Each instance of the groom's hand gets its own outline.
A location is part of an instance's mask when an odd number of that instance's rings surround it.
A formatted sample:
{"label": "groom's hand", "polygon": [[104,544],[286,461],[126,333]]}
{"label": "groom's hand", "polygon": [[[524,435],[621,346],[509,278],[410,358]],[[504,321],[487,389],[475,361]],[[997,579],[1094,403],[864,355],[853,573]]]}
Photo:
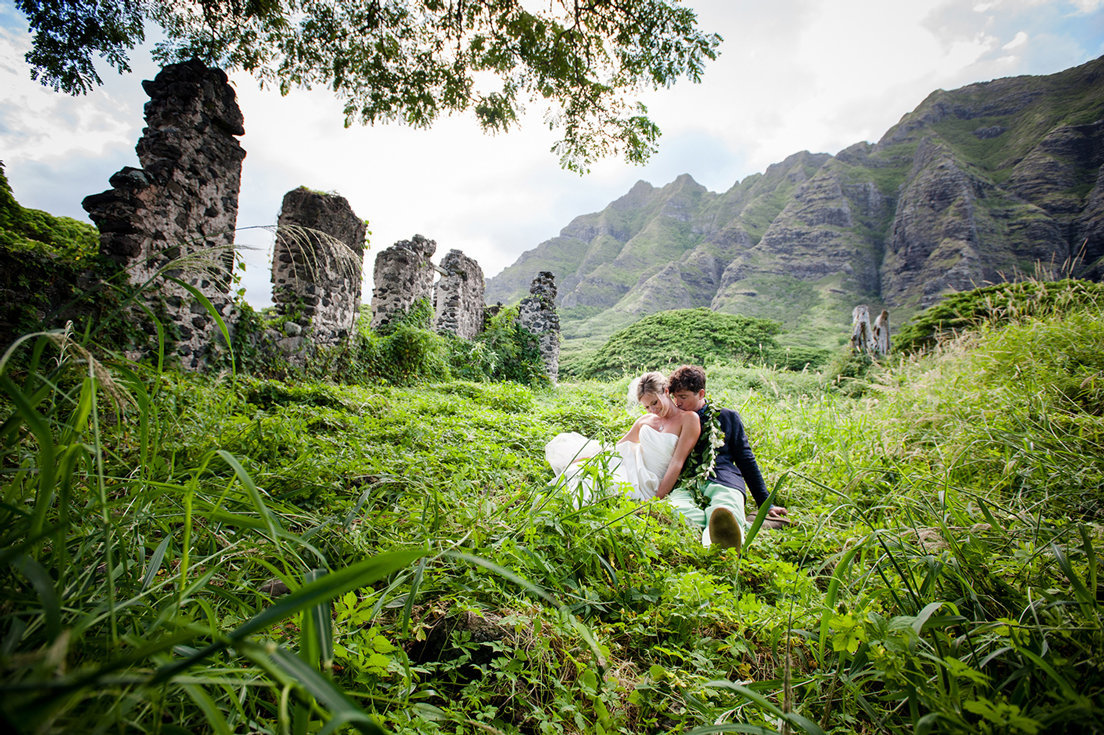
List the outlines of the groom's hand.
{"label": "groom's hand", "polygon": [[775,505],[776,506],[772,506],[767,515],[768,518],[779,518],[788,514],[788,510],[784,507]]}

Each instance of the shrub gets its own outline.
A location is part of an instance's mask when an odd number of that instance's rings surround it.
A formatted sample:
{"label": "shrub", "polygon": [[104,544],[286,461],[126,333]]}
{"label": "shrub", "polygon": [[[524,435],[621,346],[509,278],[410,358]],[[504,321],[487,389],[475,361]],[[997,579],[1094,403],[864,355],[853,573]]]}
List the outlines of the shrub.
{"label": "shrub", "polygon": [[546,384],[548,380],[536,335],[517,324],[518,307],[514,306],[500,311],[489,320],[483,332],[477,336],[476,342],[483,346],[488,360],[487,379],[499,381],[510,380],[527,385]]}
{"label": "shrub", "polygon": [[764,364],[779,369],[799,372],[806,370],[815,370],[826,364],[832,353],[828,350],[818,348],[795,346],[787,346],[774,349],[765,353],[763,359]]}
{"label": "shrub", "polygon": [[421,381],[446,379],[450,378],[447,339],[428,330],[401,324],[389,334],[381,338],[379,344],[379,360],[380,378],[396,385],[410,385]]}
{"label": "shrub", "polygon": [[585,377],[606,378],[653,369],[660,370],[687,363],[703,365],[715,362],[745,361],[753,357],[759,358],[777,349],[775,338],[781,328],[778,322],[719,313],[703,308],[667,311],[650,315],[615,333],[590,361]]}
{"label": "shrub", "polygon": [[823,378],[829,386],[848,395],[857,396],[862,394],[865,390],[866,382],[876,364],[869,354],[862,352],[855,352],[849,347],[839,348],[828,362],[823,371]]}
{"label": "shrub", "polygon": [[22,207],[15,199],[0,162],[0,340],[6,345],[22,334],[40,329],[44,325],[58,328],[68,320],[83,321],[85,317],[97,315],[106,303],[114,303],[115,294],[109,289],[89,287],[108,277],[111,269],[98,256],[99,232],[92,226],[67,217],[56,217],[42,211]]}
{"label": "shrub", "polygon": [[1068,279],[1054,282],[1030,281],[999,284],[950,295],[911,319],[895,337],[895,351],[914,352],[930,348],[939,341],[962,331],[975,329],[984,324],[1013,323],[1029,316],[1041,316],[1058,313],[1081,306],[1104,308],[1104,285],[1083,280]]}
{"label": "shrub", "polygon": [[99,233],[95,227],[68,217],[56,217],[40,210],[23,208],[15,199],[0,161],[0,249],[22,253],[35,252],[76,264],[88,263],[99,253]]}
{"label": "shrub", "polygon": [[379,326],[375,331],[382,336],[387,336],[402,326],[412,327],[427,330],[432,329],[434,314],[433,304],[427,299],[423,298],[415,301],[407,312]]}

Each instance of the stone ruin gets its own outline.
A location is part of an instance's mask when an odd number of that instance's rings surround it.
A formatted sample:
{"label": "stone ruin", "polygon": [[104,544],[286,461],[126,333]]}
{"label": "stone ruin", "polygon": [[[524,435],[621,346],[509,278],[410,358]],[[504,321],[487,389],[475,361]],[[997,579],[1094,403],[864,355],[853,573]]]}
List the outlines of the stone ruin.
{"label": "stone ruin", "polygon": [[865,305],[860,305],[853,308],[852,317],[853,322],[850,343],[852,352],[876,356],[883,356],[888,354],[890,350],[890,336],[889,313],[884,308],[871,326],[869,307]]}
{"label": "stone ruin", "polygon": [[[435,267],[430,260],[436,249],[436,242],[416,234],[411,240],[399,242],[378,254],[375,262],[372,328],[376,329],[390,325],[403,318],[420,299],[429,299],[434,290],[433,279],[436,271],[442,275],[436,286],[434,301],[437,321],[433,325],[437,333],[449,333],[464,338],[472,339],[483,330],[486,319],[497,307],[485,307],[483,303],[485,282],[478,263],[457,250],[450,251],[442,260],[440,268]],[[556,288],[553,273],[541,271],[532,283],[529,296],[520,302],[517,323],[536,336],[547,374],[553,382],[558,376],[560,328],[555,306]]]}
{"label": "stone ruin", "polygon": [[876,354],[883,355],[889,354],[890,350],[890,333],[889,314],[888,310],[883,309],[875,321],[872,328],[873,348]]}
{"label": "stone ruin", "polygon": [[[455,249],[446,254],[438,268],[429,260],[436,250],[436,242],[416,233],[411,240],[400,241],[378,254],[375,260],[372,329],[384,328],[403,318],[420,299],[434,307],[436,318],[431,326],[435,330],[471,340],[483,330],[485,281],[482,270],[477,262]],[[434,279],[439,272],[440,277],[435,286]]]}
{"label": "stone ruin", "polygon": [[374,269],[374,286],[372,303],[373,315],[371,325],[374,330],[385,328],[402,319],[420,299],[432,305],[436,268],[430,260],[436,249],[436,242],[417,234],[410,240],[400,241],[377,254]]}
{"label": "stone ruin", "polygon": [[438,333],[449,333],[461,338],[472,339],[482,331],[484,320],[484,299],[485,283],[483,271],[476,261],[453,249],[442,260],[440,265],[441,277],[437,283],[435,305],[436,316],[435,329]]}
{"label": "stone ruin", "polygon": [[347,200],[339,195],[317,192],[301,187],[285,194],[279,214],[271,277],[273,303],[278,314],[287,318],[278,344],[293,363],[300,364],[309,356],[309,346],[333,346],[349,338],[358,316],[362,289],[363,255],[367,224],[353,212]]}
{"label": "stone ruin", "polygon": [[557,293],[553,274],[542,270],[531,284],[530,295],[520,302],[517,321],[520,326],[537,336],[539,347],[549,378],[554,382],[558,379],[558,369],[560,330],[559,320],[555,306],[555,300]]}
{"label": "stone ruin", "polygon": [[[101,232],[100,251],[119,266],[134,286],[154,285],[143,296],[153,312],[170,326],[181,366],[191,369],[206,368],[220,331],[214,317],[192,290],[203,296],[233,330],[234,239],[244,150],[236,138],[244,134],[243,117],[225,73],[194,60],[165,67],[154,80],[142,82],[150,100],[145,107],[146,126],[136,148],[142,168],[125,167],[110,178],[111,190],[84,198],[83,206]],[[343,197],[298,188],[285,195],[279,217],[272,269],[273,299],[277,312],[287,318],[277,342],[293,364],[303,362],[315,346],[337,345],[351,334],[359,311],[366,226]],[[385,328],[406,315],[420,300],[436,309],[435,323],[418,325],[471,340],[482,331],[485,317],[483,272],[476,261],[452,249],[437,268],[430,260],[437,244],[419,234],[379,253],[376,257],[372,328]],[[547,372],[553,381],[558,375],[559,323],[554,304],[556,290],[552,273],[540,273],[519,308],[518,324],[537,336]]]}
{"label": "stone ruin", "polygon": [[[233,250],[242,164],[245,153],[236,137],[244,134],[243,117],[225,73],[194,60],[165,67],[153,81],[144,81],[142,86],[151,99],[145,106],[146,126],[136,148],[141,168],[125,167],[110,178],[111,190],[84,198],[83,206],[101,233],[100,252],[122,267],[131,283],[140,286],[160,274],[176,278],[201,292],[223,317],[230,317],[234,258]],[[145,300],[161,310],[175,333],[177,353],[184,367],[202,368],[219,331],[213,317],[185,286],[161,278]]]}

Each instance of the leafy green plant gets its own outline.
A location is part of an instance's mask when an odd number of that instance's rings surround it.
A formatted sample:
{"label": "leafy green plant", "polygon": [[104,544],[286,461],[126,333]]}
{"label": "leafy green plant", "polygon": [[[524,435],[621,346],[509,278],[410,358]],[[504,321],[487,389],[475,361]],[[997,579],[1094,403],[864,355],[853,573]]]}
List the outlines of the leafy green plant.
{"label": "leafy green plant", "polygon": [[[488,320],[483,331],[475,338],[475,344],[482,347],[484,374],[487,379],[501,381],[512,381],[527,385],[547,384],[548,378],[536,336],[517,323],[518,306],[502,309]],[[465,347],[454,353],[453,364],[465,362]]]}
{"label": "leafy green plant", "polygon": [[903,353],[931,348],[940,340],[952,337],[958,333],[975,330],[985,325],[996,325],[1015,322],[1033,316],[1040,317],[1079,308],[1100,308],[1104,300],[1104,285],[1087,281],[1070,279],[1054,282],[1031,280],[993,285],[950,295],[911,319],[894,337],[894,349]]}
{"label": "leafy green plant", "polygon": [[715,312],[707,308],[660,312],[646,317],[615,333],[593,357],[585,374],[590,378],[608,378],[650,370],[673,368],[686,363],[705,365],[716,363],[745,362],[769,352],[777,347],[774,336],[781,330],[778,323]]}

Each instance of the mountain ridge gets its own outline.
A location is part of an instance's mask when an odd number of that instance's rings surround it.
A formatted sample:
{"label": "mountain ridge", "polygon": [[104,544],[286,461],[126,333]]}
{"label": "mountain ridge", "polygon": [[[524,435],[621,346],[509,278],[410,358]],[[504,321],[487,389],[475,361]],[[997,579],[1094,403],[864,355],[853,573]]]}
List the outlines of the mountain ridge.
{"label": "mountain ridge", "polygon": [[858,302],[891,309],[899,321],[949,293],[1038,273],[1100,279],[1104,264],[1104,57],[1053,75],[1009,77],[931,93],[874,143],[857,142],[834,155],[801,151],[748,176],[723,193],[710,192],[685,173],[660,188],[642,180],[600,212],[577,216],[557,236],[522,254],[515,263],[487,282],[486,300],[510,303],[523,297],[538,270],[556,274],[563,331],[566,340],[601,338],[647,314],[669,309],[705,306],[721,312],[780,320],[796,345],[831,346],[846,338],[851,308]]}

